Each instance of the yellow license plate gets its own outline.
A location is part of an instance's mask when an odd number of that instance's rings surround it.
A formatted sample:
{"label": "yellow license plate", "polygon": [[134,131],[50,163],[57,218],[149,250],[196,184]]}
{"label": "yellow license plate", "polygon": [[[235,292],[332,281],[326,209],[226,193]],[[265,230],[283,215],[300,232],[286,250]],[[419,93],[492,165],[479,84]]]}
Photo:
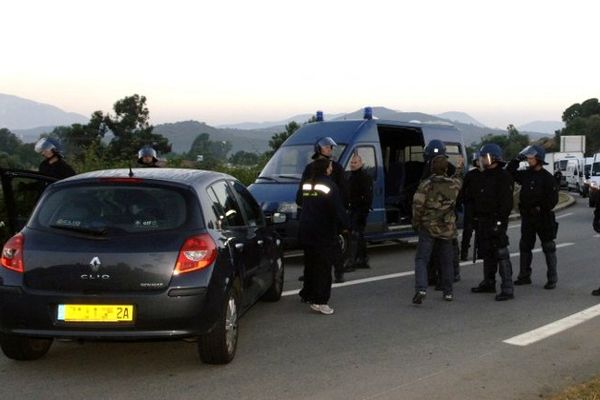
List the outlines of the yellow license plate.
{"label": "yellow license plate", "polygon": [[102,305],[60,304],[58,307],[58,320],[68,322],[133,322],[133,305]]}

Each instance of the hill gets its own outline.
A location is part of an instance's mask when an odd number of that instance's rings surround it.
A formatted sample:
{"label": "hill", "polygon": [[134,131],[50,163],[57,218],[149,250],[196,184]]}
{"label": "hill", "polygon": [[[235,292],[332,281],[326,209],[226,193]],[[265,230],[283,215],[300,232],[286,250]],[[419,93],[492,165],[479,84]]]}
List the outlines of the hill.
{"label": "hill", "polygon": [[64,125],[70,125],[74,123],[85,123],[89,122],[89,118],[77,113],[66,112],[54,106],[37,102],[19,97],[0,93],[0,128],[7,128],[12,130]]}
{"label": "hill", "polygon": [[154,127],[154,132],[162,135],[167,138],[172,145],[172,151],[178,153],[184,153],[190,150],[191,145],[198,135],[205,133],[209,134],[211,141],[229,141],[232,145],[232,149],[230,155],[242,150],[249,152],[262,153],[269,149],[268,142],[274,133],[267,129],[262,130],[222,129],[210,126],[203,122],[193,121],[184,121],[181,122],[161,124]]}
{"label": "hill", "polygon": [[460,123],[470,125],[474,125],[483,128],[487,127],[466,113],[462,112],[450,111],[452,112],[446,112],[441,114],[437,114],[438,117],[455,122],[459,122]]}
{"label": "hill", "polygon": [[555,131],[564,128],[564,123],[560,121],[534,121],[520,126],[517,128],[521,131],[531,131],[543,133],[552,136],[554,135]]}

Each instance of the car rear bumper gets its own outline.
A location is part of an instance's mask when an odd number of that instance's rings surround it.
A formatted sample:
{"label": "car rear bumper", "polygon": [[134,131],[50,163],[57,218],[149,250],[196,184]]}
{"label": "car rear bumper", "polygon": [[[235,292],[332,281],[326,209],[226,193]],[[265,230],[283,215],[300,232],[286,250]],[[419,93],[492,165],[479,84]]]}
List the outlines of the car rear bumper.
{"label": "car rear bumper", "polygon": [[[206,288],[187,289],[182,292],[165,291],[157,293],[110,295],[59,295],[39,291],[31,292],[18,287],[0,286],[0,332],[5,333],[41,337],[73,339],[117,340],[160,339],[181,338],[198,336],[211,330],[220,315],[223,302],[222,298]],[[133,322],[66,322],[58,319],[58,308],[60,304],[113,305],[133,305]]]}

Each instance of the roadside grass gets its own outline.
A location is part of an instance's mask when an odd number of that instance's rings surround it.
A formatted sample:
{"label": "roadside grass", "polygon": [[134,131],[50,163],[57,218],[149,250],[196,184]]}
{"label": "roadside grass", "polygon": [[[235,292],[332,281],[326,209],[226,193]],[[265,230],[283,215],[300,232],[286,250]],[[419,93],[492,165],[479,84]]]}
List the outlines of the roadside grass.
{"label": "roadside grass", "polygon": [[562,392],[547,398],[545,397],[548,400],[600,400],[600,376],[582,384],[570,387],[566,389]]}

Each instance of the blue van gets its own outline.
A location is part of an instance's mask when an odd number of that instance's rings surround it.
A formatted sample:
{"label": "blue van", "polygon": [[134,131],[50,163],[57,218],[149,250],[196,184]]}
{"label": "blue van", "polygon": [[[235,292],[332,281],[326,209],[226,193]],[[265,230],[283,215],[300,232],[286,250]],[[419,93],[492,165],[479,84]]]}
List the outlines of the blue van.
{"label": "blue van", "polygon": [[287,139],[268,162],[254,183],[248,188],[262,206],[265,216],[272,219],[287,248],[297,248],[297,235],[299,220],[298,208],[295,202],[295,197],[305,166],[311,162],[315,144],[320,138],[328,136],[334,139],[337,144],[333,156],[348,172],[351,155],[357,151],[364,163],[364,168],[373,178],[373,201],[365,232],[366,240],[373,242],[404,238],[415,234],[410,223],[411,218],[412,198],[423,174],[424,162],[423,155],[424,147],[431,139],[439,139],[445,143],[449,160],[455,165],[461,154],[466,160],[466,152],[461,132],[450,124],[437,124],[374,119],[368,107],[363,120],[340,120],[324,121],[318,112],[316,121],[303,126]]}

